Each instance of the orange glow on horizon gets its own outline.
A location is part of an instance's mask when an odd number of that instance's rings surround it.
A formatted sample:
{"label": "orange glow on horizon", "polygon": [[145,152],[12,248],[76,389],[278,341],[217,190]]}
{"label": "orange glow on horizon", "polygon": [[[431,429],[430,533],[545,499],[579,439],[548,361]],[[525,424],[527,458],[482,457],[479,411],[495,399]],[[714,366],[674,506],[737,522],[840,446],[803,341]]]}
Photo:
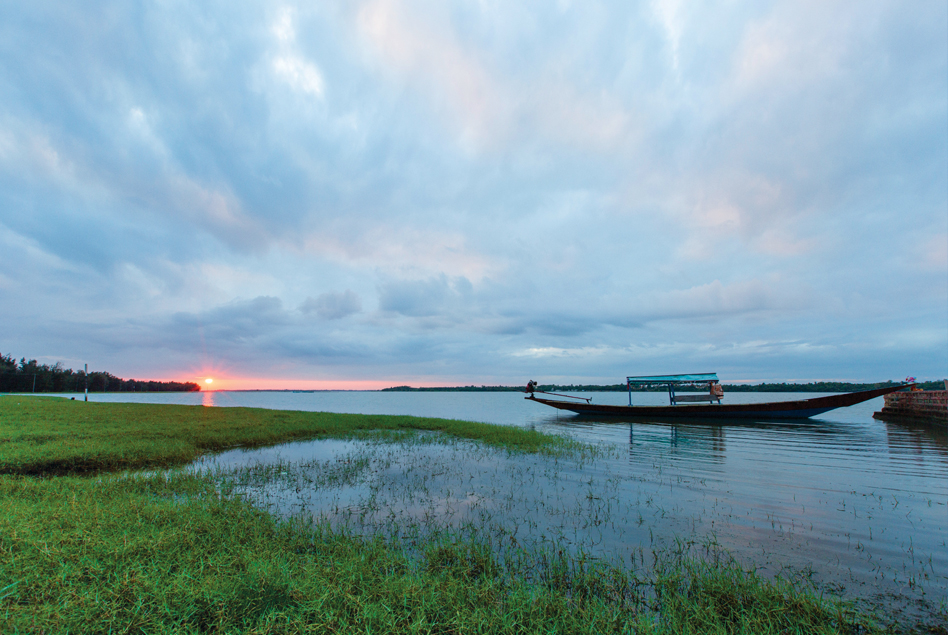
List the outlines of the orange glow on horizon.
{"label": "orange glow on horizon", "polygon": [[475,385],[481,385],[484,381],[433,381],[419,378],[401,379],[369,380],[336,379],[330,380],[312,380],[244,377],[228,376],[227,373],[216,372],[212,377],[207,373],[195,374],[185,380],[180,377],[157,377],[155,381],[193,382],[198,384],[201,390],[206,392],[236,390],[376,390],[400,386],[423,387],[449,387]]}
{"label": "orange glow on horizon", "polygon": [[[239,390],[374,390],[407,385],[414,387],[436,387],[469,385],[473,382],[444,382],[421,377],[389,379],[303,379],[260,377],[249,377],[232,374],[232,370],[221,364],[207,363],[189,370],[190,379],[183,380],[197,383],[204,392]],[[182,381],[180,378],[172,381]]]}
{"label": "orange glow on horizon", "polygon": [[406,382],[396,382],[380,380],[301,380],[218,376],[213,378],[213,388],[209,378],[204,378],[202,389],[218,391],[235,390],[376,390],[406,384]]}

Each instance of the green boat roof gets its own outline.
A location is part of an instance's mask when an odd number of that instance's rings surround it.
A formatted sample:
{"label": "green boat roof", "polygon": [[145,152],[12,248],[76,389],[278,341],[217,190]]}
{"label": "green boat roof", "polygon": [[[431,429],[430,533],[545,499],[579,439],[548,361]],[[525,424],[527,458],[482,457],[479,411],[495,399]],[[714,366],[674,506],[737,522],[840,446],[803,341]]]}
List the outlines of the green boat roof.
{"label": "green boat roof", "polygon": [[659,383],[666,384],[701,383],[714,382],[719,382],[716,373],[703,373],[701,374],[659,375],[657,376],[633,376],[627,377],[628,384],[655,384]]}

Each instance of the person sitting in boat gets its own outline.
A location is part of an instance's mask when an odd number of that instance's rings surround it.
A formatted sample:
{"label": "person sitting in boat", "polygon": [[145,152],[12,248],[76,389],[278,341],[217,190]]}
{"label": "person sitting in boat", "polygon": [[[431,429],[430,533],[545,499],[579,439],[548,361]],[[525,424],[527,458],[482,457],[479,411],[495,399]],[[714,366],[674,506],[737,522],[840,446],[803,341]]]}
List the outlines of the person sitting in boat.
{"label": "person sitting in boat", "polygon": [[537,384],[534,380],[530,380],[529,382],[528,380],[527,386],[525,392],[529,393],[532,395],[537,388]]}
{"label": "person sitting in boat", "polygon": [[720,383],[715,383],[711,385],[710,393],[712,398],[717,400],[719,404],[722,397],[723,399],[724,393],[723,387]]}

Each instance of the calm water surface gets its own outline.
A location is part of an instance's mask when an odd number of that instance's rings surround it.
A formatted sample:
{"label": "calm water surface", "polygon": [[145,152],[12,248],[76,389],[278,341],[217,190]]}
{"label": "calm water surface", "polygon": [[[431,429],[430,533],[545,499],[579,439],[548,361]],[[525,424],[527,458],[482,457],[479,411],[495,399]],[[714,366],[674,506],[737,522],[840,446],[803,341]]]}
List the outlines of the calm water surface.
{"label": "calm water surface", "polygon": [[[92,395],[94,401],[135,401],[373,414],[401,414],[462,419],[533,428],[607,446],[607,455],[584,463],[520,456],[481,448],[471,443],[416,443],[384,447],[365,442],[311,441],[252,451],[233,451],[199,463],[198,469],[231,464],[302,465],[306,469],[286,477],[296,493],[280,497],[277,483],[253,490],[279,511],[337,518],[370,529],[396,517],[403,521],[495,524],[526,542],[560,541],[590,553],[631,561],[676,539],[700,541],[711,537],[749,564],[769,573],[787,569],[808,574],[821,585],[911,619],[941,619],[948,596],[948,439],[945,428],[911,427],[874,420],[871,413],[882,408],[881,398],[801,422],[777,424],[752,422],[718,425],[591,421],[561,414],[511,393],[249,392],[212,392],[184,394]],[[320,475],[341,460],[362,466],[359,479],[328,488]],[[729,393],[728,403],[815,398],[814,393]],[[627,404],[626,393],[586,393],[597,403]],[[635,394],[636,404],[668,404],[664,393]]]}

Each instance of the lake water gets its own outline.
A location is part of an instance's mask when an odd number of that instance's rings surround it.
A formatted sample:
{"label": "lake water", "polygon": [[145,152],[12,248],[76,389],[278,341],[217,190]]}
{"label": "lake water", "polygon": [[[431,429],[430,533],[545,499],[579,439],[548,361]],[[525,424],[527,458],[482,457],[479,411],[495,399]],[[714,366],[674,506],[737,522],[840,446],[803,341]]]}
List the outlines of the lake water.
{"label": "lake water", "polygon": [[[586,421],[525,400],[519,393],[262,392],[91,394],[92,401],[132,401],[377,414],[401,414],[461,419],[527,427],[602,445],[610,450],[594,461],[575,462],[490,451],[470,442],[407,442],[400,445],[334,440],[302,442],[251,451],[235,450],[198,463],[197,469],[234,465],[281,466],[275,479],[247,484],[246,491],[278,512],[328,517],[366,531],[397,523],[481,524],[523,543],[556,543],[633,564],[651,550],[668,546],[673,540],[716,542],[764,573],[783,571],[806,574],[823,587],[908,620],[943,620],[948,593],[948,432],[944,427],[907,426],[874,420],[871,413],[882,408],[881,398],[801,422],[718,425]],[[812,393],[728,393],[728,403],[793,400],[819,396]],[[626,393],[585,393],[597,403],[627,404]],[[668,404],[663,393],[635,393],[636,404]],[[341,483],[329,477],[340,465],[353,466]]]}

